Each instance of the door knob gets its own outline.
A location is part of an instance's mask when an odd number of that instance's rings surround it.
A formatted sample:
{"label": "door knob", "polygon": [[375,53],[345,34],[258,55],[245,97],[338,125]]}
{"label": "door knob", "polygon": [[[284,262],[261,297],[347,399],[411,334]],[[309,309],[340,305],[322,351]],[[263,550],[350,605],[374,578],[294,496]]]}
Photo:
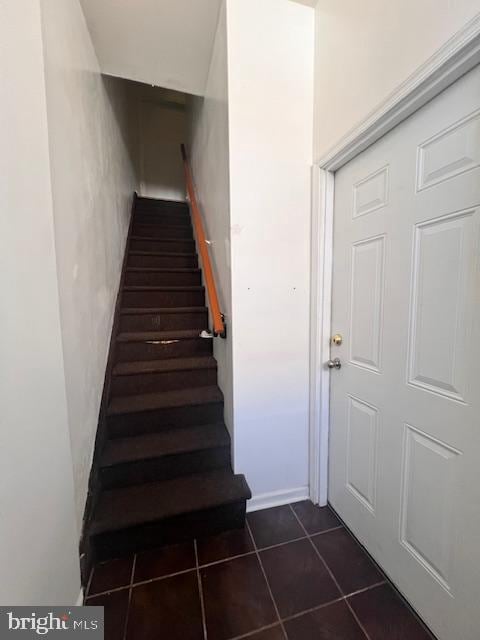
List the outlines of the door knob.
{"label": "door knob", "polygon": [[340,359],[338,357],[332,360],[331,358],[327,363],[327,367],[330,369],[341,369],[342,364],[341,363]]}

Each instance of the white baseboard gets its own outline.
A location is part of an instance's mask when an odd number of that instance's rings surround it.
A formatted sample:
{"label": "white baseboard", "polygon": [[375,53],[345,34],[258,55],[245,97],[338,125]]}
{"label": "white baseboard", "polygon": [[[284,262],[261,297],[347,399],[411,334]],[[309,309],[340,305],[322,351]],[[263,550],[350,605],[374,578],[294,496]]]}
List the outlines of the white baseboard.
{"label": "white baseboard", "polygon": [[296,488],[255,495],[247,503],[247,512],[251,512],[272,507],[285,505],[293,502],[297,502],[302,500],[309,499],[309,487],[307,486]]}
{"label": "white baseboard", "polygon": [[80,589],[80,593],[79,594],[76,602],[74,606],[83,606],[84,598],[84,596],[83,589]]}

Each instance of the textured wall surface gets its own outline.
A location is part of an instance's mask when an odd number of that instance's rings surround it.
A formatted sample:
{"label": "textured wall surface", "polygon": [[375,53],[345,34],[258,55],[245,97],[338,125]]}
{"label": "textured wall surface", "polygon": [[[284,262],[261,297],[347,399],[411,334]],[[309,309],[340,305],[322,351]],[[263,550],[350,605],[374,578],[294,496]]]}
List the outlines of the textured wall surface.
{"label": "textured wall surface", "polygon": [[39,0],[0,1],[0,83],[2,94],[0,110],[0,281],[2,296],[0,319],[0,471],[0,602],[4,605],[72,605],[76,603],[80,590],[78,543],[65,389],[54,238],[40,13]]}
{"label": "textured wall surface", "polygon": [[84,509],[113,317],[133,193],[138,185],[133,167],[134,126],[130,126],[131,112],[125,83],[116,79],[105,78],[101,74],[79,0],[41,0],[45,58],[46,88],[55,227],[55,234],[68,411],[73,458],[77,518],[80,525]]}
{"label": "textured wall surface", "polygon": [[210,248],[222,312],[225,314],[228,327],[228,335],[226,340],[215,339],[214,344],[214,354],[218,361],[219,384],[225,396],[225,420],[230,433],[233,433],[233,378],[232,345],[235,330],[231,307],[230,211],[229,188],[229,141],[228,118],[228,92],[226,2],[221,7],[206,89],[205,98],[194,98],[191,107],[191,162],[198,195],[205,222],[207,236],[211,243]]}

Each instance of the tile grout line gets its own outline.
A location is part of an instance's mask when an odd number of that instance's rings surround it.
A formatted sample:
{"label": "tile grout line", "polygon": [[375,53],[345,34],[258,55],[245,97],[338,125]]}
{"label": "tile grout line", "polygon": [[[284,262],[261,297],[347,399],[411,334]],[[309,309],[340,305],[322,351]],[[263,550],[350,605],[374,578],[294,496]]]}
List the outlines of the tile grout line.
{"label": "tile grout line", "polygon": [[382,585],[386,582],[380,582],[370,586],[351,593],[347,595],[343,595],[335,599],[321,604],[313,607],[285,617],[283,620],[285,622],[301,617],[306,614],[311,613],[316,611],[344,601],[351,596],[359,594],[369,590]]}
{"label": "tile grout line", "polygon": [[276,614],[277,620],[280,624],[281,629],[283,633],[285,640],[289,640],[288,639],[287,633],[285,628],[276,602],[265,570],[260,555],[254,536],[247,519],[245,519],[245,525],[248,530],[252,540],[256,555],[258,561],[265,580]]}
{"label": "tile grout line", "polygon": [[[93,577],[93,569],[90,576],[87,589],[84,591],[88,594],[84,598],[85,602],[90,599],[129,589],[132,587],[139,587],[153,582],[157,582],[185,574],[196,570],[196,566],[193,566],[188,569],[184,569],[170,573],[145,580],[141,580],[127,584],[102,591],[97,591],[94,593],[89,593],[91,584]],[[266,551],[304,540],[311,538],[315,538],[323,534],[340,529],[346,529],[342,526],[328,529],[307,535],[300,538],[295,538],[274,544],[267,547],[259,547],[257,551]],[[220,560],[216,560],[202,564],[199,563],[199,569],[208,568],[247,556],[256,555],[256,550],[243,552],[233,556],[228,556]],[[347,594],[342,597],[348,598],[378,586],[390,583],[381,571],[379,573],[383,576],[383,580],[369,586]],[[314,609],[319,608],[314,606]],[[353,536],[351,537],[355,540]]]}
{"label": "tile grout line", "polygon": [[[341,529],[346,529],[342,525],[322,531],[279,543],[259,548],[258,551],[265,551],[310,538],[315,538],[321,535]],[[190,568],[132,583],[132,587],[140,586],[185,574],[196,570],[195,565]],[[255,550],[223,558],[222,559],[202,564],[199,563],[199,569],[207,568],[231,561],[242,557],[256,554]],[[115,592],[121,591],[130,588],[130,584],[120,586],[91,594],[86,595],[85,600],[95,597],[109,594]],[[89,586],[93,575],[92,569]],[[383,582],[388,582],[386,577]],[[253,536],[250,531],[251,538]],[[348,594],[349,598],[352,594]]]}
{"label": "tile grout line", "polygon": [[[132,583],[132,586],[139,586],[162,580],[184,574],[196,570],[196,565],[189,568],[179,571],[178,571]],[[199,569],[207,568],[249,555],[253,555],[257,552],[254,550],[249,551],[210,562],[202,564],[199,563]],[[130,584],[120,586],[94,593],[85,597],[85,599],[103,595],[127,589],[130,587]],[[295,542],[306,539],[306,535],[302,537],[261,548],[259,550],[264,551],[276,548],[292,542]],[[321,533],[327,533],[327,531]]]}
{"label": "tile grout line", "polygon": [[[300,536],[302,537],[295,538],[291,540],[286,541],[263,547],[263,546],[258,548],[259,551],[266,551],[272,549],[282,546],[291,542],[295,542],[306,539],[305,538],[305,536]],[[253,538],[253,534],[251,534],[252,536]]]}
{"label": "tile grout line", "polygon": [[130,588],[130,586],[135,587],[141,586],[155,582],[185,574],[196,570],[195,566],[191,567],[191,568],[172,573],[141,581],[132,583],[132,585],[127,584],[120,587],[117,587],[93,594],[89,598],[103,595],[107,595],[111,593],[125,590]]}
{"label": "tile grout line", "polygon": [[363,593],[367,591],[372,590],[378,587],[383,585],[388,584],[386,580],[382,580],[380,581],[375,583],[371,585],[357,590],[352,592],[345,595],[344,598],[347,599],[352,597]]}
{"label": "tile grout line", "polygon": [[[342,529],[346,529],[343,525],[339,525],[325,530],[310,534],[307,533],[307,537],[316,537],[332,532]],[[305,527],[304,530],[306,531]]]}
{"label": "tile grout line", "polygon": [[384,570],[373,557],[360,541],[349,528],[346,524],[342,526],[346,532],[359,548],[365,553],[380,575],[383,576],[384,582],[394,586],[392,582]]}
{"label": "tile grout line", "polygon": [[[129,589],[131,585],[133,588],[149,584],[195,571],[195,567],[192,568],[146,580],[132,583],[132,585],[128,584],[123,586],[114,588],[89,595],[85,598],[85,601],[101,596],[107,595]],[[226,558],[226,559],[199,566],[200,569],[222,564],[231,560],[235,560],[246,556],[255,555],[256,551],[253,551]],[[387,579],[384,580],[349,594],[343,597],[347,598],[380,585],[389,583]],[[286,545],[291,543],[306,539],[308,538],[304,537],[276,545],[260,549],[258,551],[264,551]]]}
{"label": "tile grout line", "polygon": [[252,637],[258,634],[280,626],[280,624],[278,621],[269,625],[263,626],[253,631],[248,632],[239,636],[229,637],[228,640],[247,640]]}
{"label": "tile grout line", "polygon": [[130,582],[126,616],[124,626],[123,640],[126,640],[131,604],[133,588],[134,576],[136,568],[136,563],[137,555],[135,552],[133,559],[132,565]]}
{"label": "tile grout line", "polygon": [[[256,555],[278,618],[276,622],[235,637],[229,640],[246,640],[257,633],[274,628],[278,625],[282,630],[284,637],[288,638],[284,623],[340,602],[344,601],[349,610],[367,639],[371,639],[349,602],[349,598],[388,583],[386,578],[376,583],[347,594],[344,593],[335,576],[314,543],[312,539],[329,532],[345,528],[342,524],[320,532],[309,534],[291,504],[290,509],[305,535],[301,537],[259,549],[247,520],[245,524],[255,550],[200,565],[198,551],[197,540],[193,540],[195,560],[195,567],[139,582],[134,582],[137,559],[137,554],[134,554],[129,584],[124,586],[93,594],[89,593],[93,579],[95,567],[91,569],[86,591],[87,595],[84,599],[84,604],[88,605],[87,601],[93,598],[119,591],[129,590],[126,615],[122,640],[126,640],[133,593],[133,589],[137,586],[153,583],[167,578],[185,574],[195,570],[197,574],[197,578],[202,617],[202,623],[204,640],[207,640],[206,614],[204,597],[200,569],[220,564],[249,555]],[[276,548],[306,539],[309,541],[315,553],[319,558],[341,594],[339,598],[285,617],[281,617],[260,556],[260,551],[263,551]],[[355,541],[353,534],[347,530]]]}
{"label": "tile grout line", "polygon": [[206,615],[204,598],[202,581],[200,572],[198,552],[197,540],[195,537],[194,541],[194,548],[197,578],[202,619],[203,634],[204,640],[208,639],[206,619]]}
{"label": "tile grout line", "polygon": [[84,594],[83,603],[84,605],[86,601],[90,596],[90,590],[95,568],[95,566],[91,569],[90,573],[86,588]]}
{"label": "tile grout line", "polygon": [[290,508],[295,517],[300,525],[307,535],[307,537],[314,551],[323,564],[340,593],[344,597],[344,601],[360,628],[364,634],[367,640],[372,640],[353,609],[333,573],[325,560],[316,547],[311,538],[297,514],[290,503]]}
{"label": "tile grout line", "polygon": [[294,620],[303,616],[307,614],[312,613],[330,606],[344,601],[345,596],[340,596],[340,597],[310,608],[285,617],[282,621],[287,622]]}

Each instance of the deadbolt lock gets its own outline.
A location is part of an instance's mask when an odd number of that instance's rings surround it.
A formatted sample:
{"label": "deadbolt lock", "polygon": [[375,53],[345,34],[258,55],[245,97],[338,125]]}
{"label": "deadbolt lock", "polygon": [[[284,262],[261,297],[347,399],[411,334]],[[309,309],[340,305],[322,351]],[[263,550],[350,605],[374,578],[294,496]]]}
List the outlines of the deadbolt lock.
{"label": "deadbolt lock", "polygon": [[332,338],[331,340],[332,344],[336,346],[340,346],[342,344],[343,340],[342,335],[338,334],[335,334]]}

